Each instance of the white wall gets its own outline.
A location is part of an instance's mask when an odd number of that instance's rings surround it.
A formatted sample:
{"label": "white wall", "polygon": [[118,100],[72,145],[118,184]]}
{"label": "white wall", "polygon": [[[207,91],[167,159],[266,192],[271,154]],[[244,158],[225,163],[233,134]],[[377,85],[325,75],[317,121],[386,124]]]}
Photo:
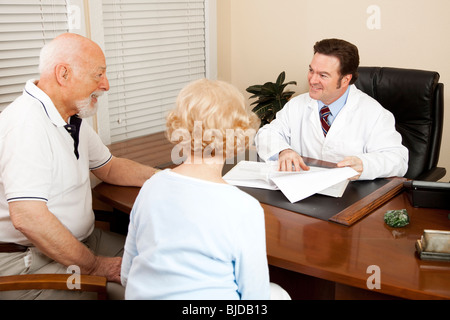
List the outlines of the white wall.
{"label": "white wall", "polygon": [[[312,47],[317,40],[335,37],[347,40],[358,46],[362,65],[400,67],[438,71],[444,84],[444,103],[450,105],[450,88],[445,86],[450,81],[450,36],[450,20],[448,16],[450,9],[450,0],[347,0],[343,1],[327,0],[318,1],[310,0],[218,0],[217,4],[218,20],[218,78],[232,83],[248,96],[245,90],[248,86],[276,80],[277,75],[282,71],[286,71],[286,80],[295,80],[299,85],[290,88],[299,94],[307,91],[306,75],[312,56]],[[450,109],[445,106],[444,132],[439,165],[447,168],[447,174],[443,181],[450,181]]]}

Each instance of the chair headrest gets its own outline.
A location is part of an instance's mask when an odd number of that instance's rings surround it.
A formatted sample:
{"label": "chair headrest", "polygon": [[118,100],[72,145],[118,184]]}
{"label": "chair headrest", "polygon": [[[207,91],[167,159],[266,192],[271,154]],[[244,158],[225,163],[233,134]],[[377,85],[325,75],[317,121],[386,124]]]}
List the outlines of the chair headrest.
{"label": "chair headrest", "polygon": [[409,69],[382,67],[360,67],[358,70],[359,76],[356,85],[363,91],[375,98],[384,107],[396,115],[403,112],[402,119],[408,121],[416,118],[431,117],[431,110],[434,99],[434,93],[440,77],[439,72]]}

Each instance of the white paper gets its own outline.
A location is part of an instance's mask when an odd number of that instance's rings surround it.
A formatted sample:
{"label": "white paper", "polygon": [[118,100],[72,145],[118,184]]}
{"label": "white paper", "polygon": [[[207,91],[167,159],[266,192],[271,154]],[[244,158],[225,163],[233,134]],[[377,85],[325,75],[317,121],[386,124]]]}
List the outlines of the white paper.
{"label": "white paper", "polygon": [[332,168],[310,167],[310,170],[306,171],[291,172],[279,171],[277,162],[269,162],[269,163],[249,161],[241,161],[226,174],[223,178],[229,183],[238,186],[260,188],[272,190],[281,190],[291,203],[299,201],[317,193],[335,197],[341,197],[346,188],[348,183],[348,179],[358,174],[354,169],[348,167],[340,168]]}

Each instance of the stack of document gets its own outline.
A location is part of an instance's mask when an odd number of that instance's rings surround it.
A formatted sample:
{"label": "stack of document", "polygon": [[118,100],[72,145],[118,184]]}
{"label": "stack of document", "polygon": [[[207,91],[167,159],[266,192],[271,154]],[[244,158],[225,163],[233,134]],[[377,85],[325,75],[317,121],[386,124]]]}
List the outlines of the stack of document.
{"label": "stack of document", "polygon": [[273,190],[281,190],[288,200],[292,203],[299,201],[317,193],[334,197],[341,197],[345,190],[349,181],[348,179],[359,174],[353,169],[348,167],[338,168],[332,168],[314,167],[310,166],[310,170],[306,171],[298,171],[292,172],[278,171],[278,162],[269,162],[241,161],[236,165],[232,169],[222,177],[229,183],[236,186],[259,188]]}

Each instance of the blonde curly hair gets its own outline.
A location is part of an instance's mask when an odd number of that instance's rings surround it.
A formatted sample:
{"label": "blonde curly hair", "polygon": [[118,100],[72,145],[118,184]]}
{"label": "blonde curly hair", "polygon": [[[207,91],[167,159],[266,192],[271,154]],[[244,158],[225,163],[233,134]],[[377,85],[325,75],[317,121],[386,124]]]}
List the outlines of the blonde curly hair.
{"label": "blonde curly hair", "polygon": [[259,118],[252,112],[247,112],[243,96],[236,87],[223,81],[217,80],[200,79],[190,83],[180,91],[176,101],[176,107],[168,114],[166,135],[169,141],[193,152],[202,152],[202,156],[209,155],[213,156],[226,150],[226,156],[234,155],[245,150],[252,141],[260,123]]}

